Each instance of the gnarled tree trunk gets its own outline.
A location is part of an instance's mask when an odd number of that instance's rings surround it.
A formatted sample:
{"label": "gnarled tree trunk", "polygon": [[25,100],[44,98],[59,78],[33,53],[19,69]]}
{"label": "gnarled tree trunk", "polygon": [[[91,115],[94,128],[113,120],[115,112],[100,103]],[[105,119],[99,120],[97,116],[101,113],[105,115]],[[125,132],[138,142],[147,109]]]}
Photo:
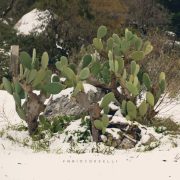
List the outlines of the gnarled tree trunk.
{"label": "gnarled tree trunk", "polygon": [[26,121],[28,125],[29,134],[31,135],[37,130],[38,124],[38,118],[40,113],[44,111],[45,107],[44,103],[44,99],[40,94],[39,96],[35,94],[32,92],[31,92],[27,95],[29,95],[29,98],[26,105],[27,106],[26,113]]}

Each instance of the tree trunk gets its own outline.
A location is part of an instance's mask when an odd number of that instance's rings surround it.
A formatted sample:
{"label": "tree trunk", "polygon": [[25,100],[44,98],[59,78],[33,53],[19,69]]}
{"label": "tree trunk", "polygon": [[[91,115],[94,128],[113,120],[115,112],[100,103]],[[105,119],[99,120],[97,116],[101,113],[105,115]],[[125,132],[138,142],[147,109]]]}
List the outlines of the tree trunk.
{"label": "tree trunk", "polygon": [[91,105],[89,109],[89,113],[91,121],[91,129],[93,140],[93,141],[98,142],[99,142],[99,134],[100,136],[99,130],[95,128],[94,123],[94,121],[100,119],[101,113],[100,115],[101,111],[101,108],[100,108],[98,103],[95,103]]}
{"label": "tree trunk", "polygon": [[98,142],[99,140],[99,134],[100,136],[99,130],[95,128],[94,123],[94,121],[100,119],[101,116],[100,111],[101,113],[101,108],[100,108],[98,103],[89,104],[91,103],[89,102],[87,94],[86,94],[83,92],[79,92],[76,96],[76,101],[80,104],[82,108],[85,108],[88,113],[89,113],[91,121],[91,131],[93,139],[93,141]]}
{"label": "tree trunk", "polygon": [[26,121],[28,125],[28,130],[30,135],[32,135],[36,132],[38,125],[38,118],[40,113],[44,111],[45,108],[44,101],[45,100],[41,101],[41,97],[43,96],[39,96],[31,92],[30,94],[29,92],[29,98],[27,102],[26,120]]}

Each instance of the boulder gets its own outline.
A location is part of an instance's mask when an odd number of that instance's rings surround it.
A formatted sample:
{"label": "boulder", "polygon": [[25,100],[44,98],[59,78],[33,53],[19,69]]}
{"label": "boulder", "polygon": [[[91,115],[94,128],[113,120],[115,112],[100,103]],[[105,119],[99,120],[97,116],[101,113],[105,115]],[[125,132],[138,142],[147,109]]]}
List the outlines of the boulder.
{"label": "boulder", "polygon": [[[72,97],[71,96],[73,89],[68,88],[68,89],[61,91],[61,93],[59,95],[55,95],[55,96],[51,98],[47,104],[46,108],[44,112],[45,117],[50,118],[56,117],[59,116],[78,116],[82,114],[87,112],[87,109],[77,102],[77,99]],[[96,93],[92,86],[90,89],[88,86],[88,92],[87,89],[87,85],[85,85],[85,92],[87,95],[89,103],[91,104],[91,103],[99,101],[104,95],[105,94],[101,92],[101,90],[96,88]],[[65,92],[67,91],[68,93]]]}

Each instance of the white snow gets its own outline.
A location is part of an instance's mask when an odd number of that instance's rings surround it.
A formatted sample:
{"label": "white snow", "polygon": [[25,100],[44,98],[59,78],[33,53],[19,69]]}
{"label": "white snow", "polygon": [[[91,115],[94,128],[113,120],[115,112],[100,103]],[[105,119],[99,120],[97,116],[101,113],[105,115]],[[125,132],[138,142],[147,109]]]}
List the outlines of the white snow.
{"label": "white snow", "polygon": [[121,131],[120,130],[116,128],[108,128],[107,127],[106,132],[112,135],[114,137],[112,138],[119,139],[120,137],[121,136],[117,133]]}
{"label": "white snow", "polygon": [[[68,96],[69,100],[73,92],[74,88],[73,87],[69,87],[71,88],[68,88],[64,90],[63,90],[58,94],[52,96],[52,100],[54,100],[63,96]],[[84,88],[84,92],[87,93],[90,91],[94,92],[95,94],[97,92],[97,88],[89,84],[85,83],[83,83]],[[65,79],[60,79],[63,80]]]}
{"label": "white snow", "polygon": [[116,116],[118,115],[113,116],[110,122],[116,123],[120,122],[118,123],[125,124],[131,124],[131,122],[126,119],[126,118],[122,116],[122,113],[120,116]]}
{"label": "white snow", "polygon": [[83,83],[85,93],[89,93],[87,92],[92,91],[95,93],[97,92],[97,88],[92,85],[85,83]]}
{"label": "white snow", "polygon": [[72,93],[73,93],[73,89],[75,88],[72,87],[70,88],[66,88],[68,89],[63,90],[58,94],[52,96],[52,100],[54,100],[63,96],[68,96],[68,98],[70,98]]}
{"label": "white snow", "polygon": [[38,34],[44,31],[51,17],[50,12],[48,10],[44,11],[41,11],[37,9],[33,9],[33,10],[26,14],[18,21],[14,27],[18,32],[18,34],[29,35],[31,33],[36,33]]}
{"label": "white snow", "polygon": [[[179,171],[180,167],[180,140],[179,136],[174,137],[166,136],[154,132],[153,128],[146,128],[142,126],[141,129],[144,135],[151,133],[161,142],[160,146],[151,151],[143,152],[139,152],[134,149],[130,150],[115,150],[113,155],[106,155],[94,153],[89,153],[97,145],[94,143],[83,143],[74,147],[76,151],[82,152],[86,149],[85,154],[67,154],[67,148],[70,148],[70,144],[64,143],[65,134],[62,136],[58,134],[50,139],[50,153],[42,152],[34,153],[33,150],[27,147],[23,147],[21,143],[14,142],[6,137],[8,135],[20,141],[24,141],[27,140],[27,143],[32,143],[26,131],[18,132],[14,130],[6,129],[5,135],[0,138],[0,180],[41,180],[58,179],[60,178],[65,180],[76,179],[91,179],[101,179],[108,180],[114,178],[130,180],[134,179],[145,180],[159,179],[168,180],[176,180],[180,179],[180,175]],[[8,124],[18,124],[22,123],[15,110],[15,104],[12,96],[5,91],[0,91],[0,130],[8,126]],[[73,132],[74,129],[85,130],[80,125],[80,120],[75,120],[65,129],[67,131]],[[179,106],[175,110],[176,114],[174,114],[173,118],[179,117],[180,113],[178,109],[180,105],[176,105]],[[62,93],[68,95],[68,92],[72,92],[72,88]],[[98,146],[101,150],[105,147],[102,144]],[[113,131],[114,135],[115,131]]]}
{"label": "white snow", "polygon": [[41,153],[34,153],[23,151],[20,152],[16,151],[11,151],[1,150],[0,155],[0,179],[3,180],[39,180],[60,179],[69,180],[73,179],[84,180],[101,179],[108,180],[114,178],[130,180],[134,179],[143,180],[161,179],[166,180],[172,179],[173,180],[178,180],[180,177],[179,169],[180,165],[180,153],[177,149],[173,149],[170,151],[160,152],[156,151],[144,153],[135,153],[124,151],[119,154],[115,155],[108,155],[87,154],[77,155],[73,154],[61,155]]}
{"label": "white snow", "polygon": [[19,117],[17,113],[16,112],[15,107],[15,103],[13,97],[8,93],[6,91],[0,90],[0,126],[2,126],[2,124],[12,124],[10,125],[21,123],[22,121]]}

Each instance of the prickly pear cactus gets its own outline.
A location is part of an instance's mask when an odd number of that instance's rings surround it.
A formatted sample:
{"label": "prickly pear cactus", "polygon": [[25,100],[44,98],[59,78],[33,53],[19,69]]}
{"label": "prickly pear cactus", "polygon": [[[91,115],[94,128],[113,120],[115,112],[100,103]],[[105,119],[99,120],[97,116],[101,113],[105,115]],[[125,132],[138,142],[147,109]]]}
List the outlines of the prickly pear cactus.
{"label": "prickly pear cactus", "polygon": [[[11,82],[6,78],[4,76],[3,81],[3,85],[5,89],[8,92],[13,96],[16,104],[16,110],[19,116],[27,122],[30,134],[34,133],[36,131],[38,124],[37,120],[39,115],[43,111],[45,107],[44,103],[46,99],[47,98],[52,94],[56,94],[60,92],[64,87],[60,82],[56,82],[51,81],[52,71],[48,69],[48,65],[49,59],[47,52],[43,53],[40,63],[36,57],[36,51],[34,48],[33,52],[33,56],[31,57],[28,53],[24,52],[20,52],[20,61],[19,74],[17,77],[13,77],[13,81]],[[39,95],[38,95],[33,91],[39,91]],[[22,101],[24,98],[26,102],[22,103]]]}
{"label": "prickly pear cactus", "polygon": [[[37,119],[39,115],[44,109],[44,100],[52,94],[55,94],[68,87],[73,87],[74,89],[72,96],[76,98],[77,96],[77,101],[81,103],[83,108],[86,108],[90,116],[92,129],[91,130],[94,141],[98,141],[98,137],[100,132],[104,134],[109,125],[110,119],[108,115],[110,103],[114,102],[120,106],[122,115],[127,119],[133,121],[138,121],[142,123],[148,122],[157,114],[155,107],[159,99],[164,92],[166,87],[165,75],[164,72],[160,72],[158,84],[154,84],[147,73],[142,72],[141,62],[154,49],[149,41],[144,41],[126,28],[124,35],[121,37],[117,34],[113,34],[109,37],[107,37],[107,28],[104,26],[100,26],[97,32],[97,37],[93,38],[91,46],[95,53],[86,53],[78,65],[71,64],[66,57],[62,57],[55,64],[60,73],[60,78],[56,75],[52,77],[52,72],[48,68],[48,62],[49,58],[46,52],[42,55],[41,61],[38,61],[36,57],[36,52],[34,49],[32,57],[25,52],[22,52],[20,56],[20,61],[19,76],[14,78],[12,83],[7,78],[3,78],[3,87],[14,97],[18,114],[27,121],[30,133],[34,132],[37,128]],[[83,83],[86,82],[96,87],[100,88],[106,93],[101,102],[95,102],[91,105],[85,94]],[[62,85],[59,80],[63,76],[65,80]],[[36,95],[33,91],[36,90],[40,91],[40,95]],[[27,99],[23,105],[22,103],[22,99]]]}
{"label": "prickly pear cactus", "polygon": [[[149,41],[144,41],[135,34],[134,34],[126,28],[123,38],[116,34],[111,35],[113,36],[107,37],[107,28],[104,26],[100,26],[97,32],[97,36],[92,41],[92,46],[94,49],[94,53],[84,55],[81,62],[78,66],[75,72],[70,66],[67,59],[62,57],[60,61],[55,64],[57,68],[66,79],[65,84],[68,86],[74,87],[74,97],[80,92],[83,92],[83,81],[87,81],[89,83],[106,91],[107,93],[99,105],[104,114],[97,118],[94,122],[96,128],[104,133],[108,123],[103,123],[103,119],[109,114],[109,103],[114,102],[120,106],[123,116],[132,121],[139,121],[142,123],[153,118],[156,113],[154,108],[159,99],[164,92],[166,87],[165,74],[161,71],[158,84],[154,84],[147,73],[142,73],[141,66],[141,62],[154,49]],[[145,94],[145,98],[141,100],[140,104],[138,104],[138,100],[142,95],[142,93]]]}

